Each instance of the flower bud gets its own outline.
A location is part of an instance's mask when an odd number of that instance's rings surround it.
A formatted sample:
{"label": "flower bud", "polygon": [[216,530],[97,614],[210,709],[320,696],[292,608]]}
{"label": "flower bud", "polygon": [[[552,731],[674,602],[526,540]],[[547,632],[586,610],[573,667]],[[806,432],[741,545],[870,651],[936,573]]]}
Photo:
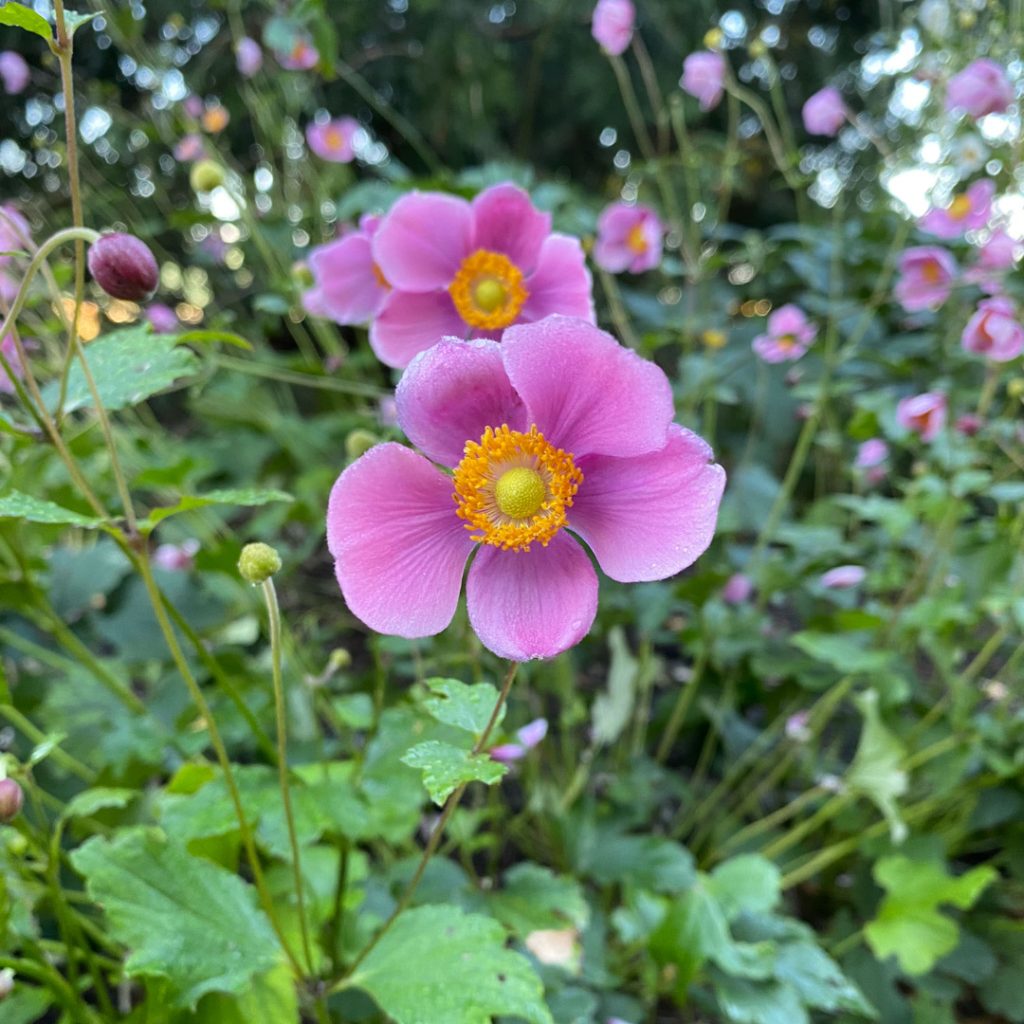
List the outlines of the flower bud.
{"label": "flower bud", "polygon": [[379,438],[370,431],[360,428],[349,432],[345,439],[345,449],[347,458],[352,461],[358,458],[374,446],[379,443]]}
{"label": "flower bud", "polygon": [[11,778],[0,779],[0,822],[5,823],[12,821],[20,812],[23,802],[23,792],[19,784]]}
{"label": "flower bud", "polygon": [[136,302],[148,300],[156,290],[159,282],[159,270],[155,257],[147,245],[136,237],[125,233],[109,233],[100,236],[91,246],[88,253],[88,265],[91,275],[104,292],[114,298]]}
{"label": "flower bud", "polygon": [[223,184],[225,176],[223,168],[213,160],[203,159],[195,163],[190,172],[190,185],[195,192],[210,192]]}
{"label": "flower bud", "polygon": [[9,968],[0,970],[0,1001],[6,999],[14,990],[15,973],[13,969]]}
{"label": "flower bud", "polygon": [[263,583],[281,569],[282,563],[280,557],[275,549],[265,543],[257,542],[245,545],[241,552],[238,564],[238,569],[242,577],[251,584],[258,585]]}
{"label": "flower bud", "polygon": [[717,27],[709,30],[705,35],[703,41],[705,46],[709,49],[714,50],[720,48],[724,42],[725,38],[723,31]]}

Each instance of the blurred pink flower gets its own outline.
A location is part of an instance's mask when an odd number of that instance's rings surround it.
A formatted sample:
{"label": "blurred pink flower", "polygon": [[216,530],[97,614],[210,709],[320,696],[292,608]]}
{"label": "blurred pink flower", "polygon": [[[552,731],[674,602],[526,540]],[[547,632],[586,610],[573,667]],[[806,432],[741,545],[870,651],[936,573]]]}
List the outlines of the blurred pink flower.
{"label": "blurred pink flower", "polygon": [[152,327],[154,332],[159,334],[174,333],[179,329],[180,323],[176,314],[171,307],[163,303],[152,303],[145,309],[145,315]]}
{"label": "blurred pink flower", "polygon": [[19,210],[12,204],[5,204],[0,207],[0,268],[8,268],[17,257],[9,254],[16,252],[24,252],[27,256],[31,240],[31,228],[28,222]]}
{"label": "blurred pink flower", "polygon": [[756,354],[766,362],[773,363],[796,360],[803,356],[817,336],[817,328],[809,322],[804,312],[797,305],[787,304],[774,311],[768,318],[766,333],[757,336],[754,340],[752,346]]}
{"label": "blurred pink flower", "polygon": [[244,77],[249,78],[259,72],[263,63],[263,53],[261,47],[253,38],[243,37],[237,44],[235,52],[237,69]]}
{"label": "blurred pink flower", "polygon": [[916,311],[941,306],[949,296],[954,279],[958,271],[956,261],[948,251],[938,246],[921,246],[907,249],[901,254],[899,267],[900,277],[894,288],[895,297],[907,311]]}
{"label": "blurred pink flower", "polygon": [[152,557],[153,564],[164,570],[178,572],[191,570],[194,566],[194,558],[200,548],[200,542],[195,539],[188,539],[179,544],[161,544],[155,550]]}
{"label": "blurred pink flower", "polygon": [[[417,356],[402,377],[396,392],[401,427],[422,455],[396,442],[376,445],[344,470],[332,489],[327,516],[327,540],[343,595],[351,613],[377,632],[410,638],[434,635],[448,626],[458,606],[467,559],[466,600],[470,625],[492,654],[519,661],[552,657],[578,643],[587,634],[597,611],[598,580],[585,543],[604,572],[621,583],[667,579],[693,563],[712,540],[726,476],[703,439],[673,423],[673,391],[663,371],[584,319],[554,316],[510,327],[500,343],[446,338]],[[454,470],[451,476],[427,459]]]}
{"label": "blurred pink flower", "polygon": [[942,392],[926,392],[918,395],[901,399],[897,405],[896,416],[897,421],[904,429],[918,434],[925,442],[930,442],[939,434],[946,422],[947,410],[947,398]]}
{"label": "blurred pink flower", "polygon": [[887,459],[889,454],[889,448],[885,441],[879,438],[872,438],[859,445],[855,461],[855,467],[865,469],[877,467]]}
{"label": "blurred pink flower", "polygon": [[330,162],[341,163],[349,163],[354,159],[353,139],[361,127],[358,121],[350,117],[338,117],[324,123],[310,123],[306,129],[306,139],[311,151],[320,158]]}
{"label": "blurred pink flower", "polygon": [[722,589],[721,594],[722,599],[727,603],[736,605],[746,603],[752,595],[754,588],[753,581],[746,575],[742,573],[735,573],[727,580]]}
{"label": "blurred pink flower", "polygon": [[182,163],[188,163],[197,161],[205,156],[205,144],[203,139],[198,133],[190,133],[181,137],[174,146],[173,153],[175,160]]}
{"label": "blurred pink flower", "polygon": [[811,134],[833,137],[838,134],[846,119],[846,108],[841,94],[836,88],[828,86],[811,95],[804,104],[802,110],[802,116],[805,129]]}
{"label": "blurred pink flower", "polygon": [[303,36],[296,39],[290,51],[275,51],[275,58],[282,67],[287,70],[309,70],[315,67],[319,61],[319,52],[308,38]]}
{"label": "blurred pink flower", "polygon": [[[20,380],[24,375],[24,368],[20,360],[13,338],[7,335],[0,342],[0,350],[14,375]],[[11,394],[15,393],[15,386],[1,364],[0,366],[0,393]]]}
{"label": "blurred pink flower", "polygon": [[620,273],[627,270],[632,273],[639,273],[656,267],[661,260],[664,229],[655,211],[645,205],[631,205],[621,202],[615,202],[606,207],[599,217],[597,226],[598,236],[593,252],[595,263],[610,273]]}
{"label": "blurred pink flower", "polygon": [[524,190],[505,182],[482,191],[471,203],[457,196],[433,192],[410,192],[400,198],[381,222],[372,242],[374,260],[393,290],[370,329],[370,342],[379,359],[391,367],[405,367],[416,354],[446,336],[500,338],[503,330],[511,325],[536,321],[556,312],[594,321],[590,276],[579,239],[551,232],[551,215],[537,210]]}
{"label": "blurred pink flower", "polygon": [[201,97],[193,93],[191,93],[184,98],[182,104],[183,110],[187,116],[196,119],[201,117],[205,109],[205,104]]}
{"label": "blurred pink flower", "polygon": [[965,326],[961,340],[964,350],[987,358],[996,362],[1007,362],[1017,357],[1024,349],[1024,328],[1020,323],[1013,302],[1004,296],[981,300],[976,310]]}
{"label": "blurred pink flower", "polygon": [[397,404],[395,400],[392,396],[388,395],[379,399],[378,404],[377,419],[381,426],[388,427],[394,427],[398,425],[398,415]]}
{"label": "blurred pink flower", "polygon": [[489,750],[490,758],[503,763],[509,763],[522,759],[529,750],[537,746],[545,737],[548,731],[548,721],[544,718],[539,718],[518,730],[516,735],[518,742],[512,742],[495,746]]}
{"label": "blurred pink flower", "polygon": [[10,95],[19,94],[27,87],[30,81],[30,67],[21,55],[14,51],[2,51],[0,55],[0,81],[2,81],[4,91]]}
{"label": "blurred pink flower", "polygon": [[965,413],[958,417],[955,423],[955,429],[960,433],[968,437],[973,437],[980,431],[983,425],[983,420],[978,415],[971,413]]}
{"label": "blurred pink flower", "polygon": [[964,279],[989,293],[996,292],[1001,288],[1005,272],[1013,267],[1021,253],[1021,244],[1002,229],[995,229],[978,250],[978,256],[974,263],[964,274]]}
{"label": "blurred pink flower", "polygon": [[717,106],[723,96],[726,71],[726,58],[720,53],[709,51],[700,51],[691,54],[685,58],[680,86],[684,91],[698,99],[702,110],[707,111]]}
{"label": "blurred pink flower", "polygon": [[963,193],[956,195],[947,207],[931,209],[919,222],[920,229],[944,239],[961,237],[967,230],[974,230],[986,226],[991,213],[991,207],[996,188],[995,183],[988,179],[982,179],[975,182]]}
{"label": "blurred pink flower", "polygon": [[836,567],[824,573],[818,581],[821,586],[828,589],[849,589],[857,586],[866,578],[866,571],[862,566],[849,564]]}
{"label": "blurred pink flower", "polygon": [[796,742],[805,743],[811,739],[812,733],[808,726],[811,712],[804,710],[795,713],[787,717],[784,728],[786,737]]}
{"label": "blurred pink flower", "polygon": [[314,279],[314,286],[303,295],[303,303],[308,312],[331,320],[342,325],[364,324],[379,314],[391,289],[373,258],[371,240],[380,222],[380,217],[365,214],[361,219],[359,229],[331,242],[313,249],[307,262]]}
{"label": "blurred pink flower", "polygon": [[946,111],[963,110],[975,118],[989,114],[1004,112],[1012,102],[1014,97],[1013,88],[1007,77],[1005,70],[1001,65],[987,58],[983,58],[974,61],[960,72],[950,78],[947,88],[946,101]]}
{"label": "blurred pink flower", "polygon": [[592,15],[592,35],[605,51],[612,55],[621,55],[628,47],[632,39],[635,17],[635,9],[631,0],[598,0]]}

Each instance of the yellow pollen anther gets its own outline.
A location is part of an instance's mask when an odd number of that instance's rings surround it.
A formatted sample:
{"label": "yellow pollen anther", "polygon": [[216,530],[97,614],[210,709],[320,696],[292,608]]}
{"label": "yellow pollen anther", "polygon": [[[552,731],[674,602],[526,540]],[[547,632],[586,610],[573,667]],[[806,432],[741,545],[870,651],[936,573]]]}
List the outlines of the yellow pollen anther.
{"label": "yellow pollen anther", "polygon": [[481,249],[465,258],[448,289],[459,314],[466,323],[473,327],[488,330],[499,330],[512,324],[518,316],[529,294],[524,285],[524,276],[521,270],[503,254]]}
{"label": "yellow pollen anther", "polygon": [[641,255],[647,252],[648,246],[647,240],[643,230],[643,225],[639,223],[632,227],[628,233],[626,240],[626,244],[630,251],[638,255]]}
{"label": "yellow pollen anther", "polygon": [[336,150],[343,148],[345,140],[344,134],[338,127],[331,126],[325,134],[325,140],[329,149]]}
{"label": "yellow pollen anther", "polygon": [[932,284],[938,283],[941,277],[941,271],[937,263],[934,260],[923,264],[921,272],[924,279],[927,283]]}
{"label": "yellow pollen anther", "polygon": [[377,283],[383,288],[387,290],[391,290],[391,286],[378,265],[374,260],[371,265],[372,272]]}
{"label": "yellow pollen anther", "polygon": [[971,200],[965,195],[962,194],[955,197],[948,207],[948,212],[950,216],[957,220],[963,220],[971,211]]}
{"label": "yellow pollen anther", "polygon": [[571,505],[583,477],[570,454],[552,446],[534,426],[526,433],[512,430],[504,425],[496,429],[488,427],[479,442],[468,441],[453,478],[458,515],[473,533],[472,540],[508,550],[528,550],[535,540],[545,547],[567,521],[566,511]]}

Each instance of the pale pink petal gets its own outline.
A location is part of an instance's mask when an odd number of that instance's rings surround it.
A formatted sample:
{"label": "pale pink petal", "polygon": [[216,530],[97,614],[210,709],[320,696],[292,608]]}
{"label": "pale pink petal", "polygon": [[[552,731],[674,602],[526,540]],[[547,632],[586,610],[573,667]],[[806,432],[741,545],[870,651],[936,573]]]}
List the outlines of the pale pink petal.
{"label": "pale pink petal", "polygon": [[505,330],[501,349],[510,381],[528,408],[528,418],[549,441],[577,456],[592,454],[631,456],[664,448],[674,413],[671,387],[662,369],[619,344],[612,336],[581,319],[553,315],[537,323],[516,325]]}
{"label": "pale pink petal", "polygon": [[578,643],[588,632],[597,611],[598,579],[589,559],[576,541],[563,532],[556,535],[545,548],[535,543],[529,551],[508,551],[483,544],[470,567],[467,583],[467,606],[471,625],[485,647],[500,657],[517,661],[553,657]]}
{"label": "pale pink petal", "polygon": [[455,467],[462,458],[467,440],[478,441],[488,426],[497,427],[506,424],[513,430],[527,430],[523,404],[511,386],[503,365],[500,346],[489,340],[463,341],[448,337],[417,356],[403,374],[396,391],[399,422],[410,441],[436,462]]}
{"label": "pale pink petal", "polygon": [[412,192],[399,199],[382,221],[373,239],[373,248],[375,259],[386,279],[396,288],[407,291],[424,292],[446,287],[451,282],[463,260],[473,248],[473,217],[470,205],[463,199],[445,194]]}
{"label": "pale pink petal", "polygon": [[475,221],[475,234],[473,248],[503,253],[527,276],[537,267],[542,245],[551,230],[551,215],[537,210],[526,193],[516,186],[506,183],[488,188],[473,200],[472,205]]}
{"label": "pale pink petal", "polygon": [[369,320],[379,312],[388,294],[374,273],[370,239],[361,232],[356,232],[314,249],[307,260],[316,282],[317,308],[314,312],[341,324],[361,324]]}
{"label": "pale pink petal", "polygon": [[390,295],[376,319],[372,322],[369,339],[371,346],[381,361],[390,366],[400,368],[407,366],[414,356],[435,344],[444,337],[463,335],[467,329],[447,292],[441,291],[423,293],[394,291]]}
{"label": "pale pink petal", "polygon": [[413,451],[393,442],[373,447],[340,475],[331,492],[327,517],[327,540],[342,593],[351,612],[373,631],[410,638],[434,635],[450,623],[459,599],[464,565],[474,545],[456,514],[450,478]]}
{"label": "pale pink petal", "polygon": [[622,583],[667,579],[691,564],[706,550],[714,534],[718,510],[725,483],[725,471],[713,461],[713,451],[700,437],[673,423],[667,444],[662,450],[628,458],[590,456],[578,464],[585,477],[569,513],[569,527],[588,543],[605,574]]}
{"label": "pale pink petal", "polygon": [[595,316],[592,295],[592,280],[579,239],[555,233],[549,236],[543,244],[536,270],[525,282],[529,295],[520,315],[522,321],[540,320],[553,313],[577,317],[594,322]]}

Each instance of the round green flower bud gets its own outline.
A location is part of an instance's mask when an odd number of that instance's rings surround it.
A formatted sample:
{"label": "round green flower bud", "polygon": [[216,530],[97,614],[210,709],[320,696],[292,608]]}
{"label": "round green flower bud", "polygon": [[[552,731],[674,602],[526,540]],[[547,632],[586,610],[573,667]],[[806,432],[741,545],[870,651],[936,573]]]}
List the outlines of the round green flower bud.
{"label": "round green flower bud", "polygon": [[245,545],[241,552],[238,564],[238,568],[241,575],[246,581],[254,585],[260,585],[281,569],[282,563],[280,557],[275,549],[265,543],[257,542]]}
{"label": "round green flower bud", "polygon": [[195,192],[209,192],[223,184],[225,177],[223,168],[213,160],[204,159],[196,162],[193,166],[190,173],[190,185]]}
{"label": "round green flower bud", "polygon": [[380,439],[372,432],[361,428],[350,431],[345,440],[345,449],[348,460],[353,461],[378,444]]}

